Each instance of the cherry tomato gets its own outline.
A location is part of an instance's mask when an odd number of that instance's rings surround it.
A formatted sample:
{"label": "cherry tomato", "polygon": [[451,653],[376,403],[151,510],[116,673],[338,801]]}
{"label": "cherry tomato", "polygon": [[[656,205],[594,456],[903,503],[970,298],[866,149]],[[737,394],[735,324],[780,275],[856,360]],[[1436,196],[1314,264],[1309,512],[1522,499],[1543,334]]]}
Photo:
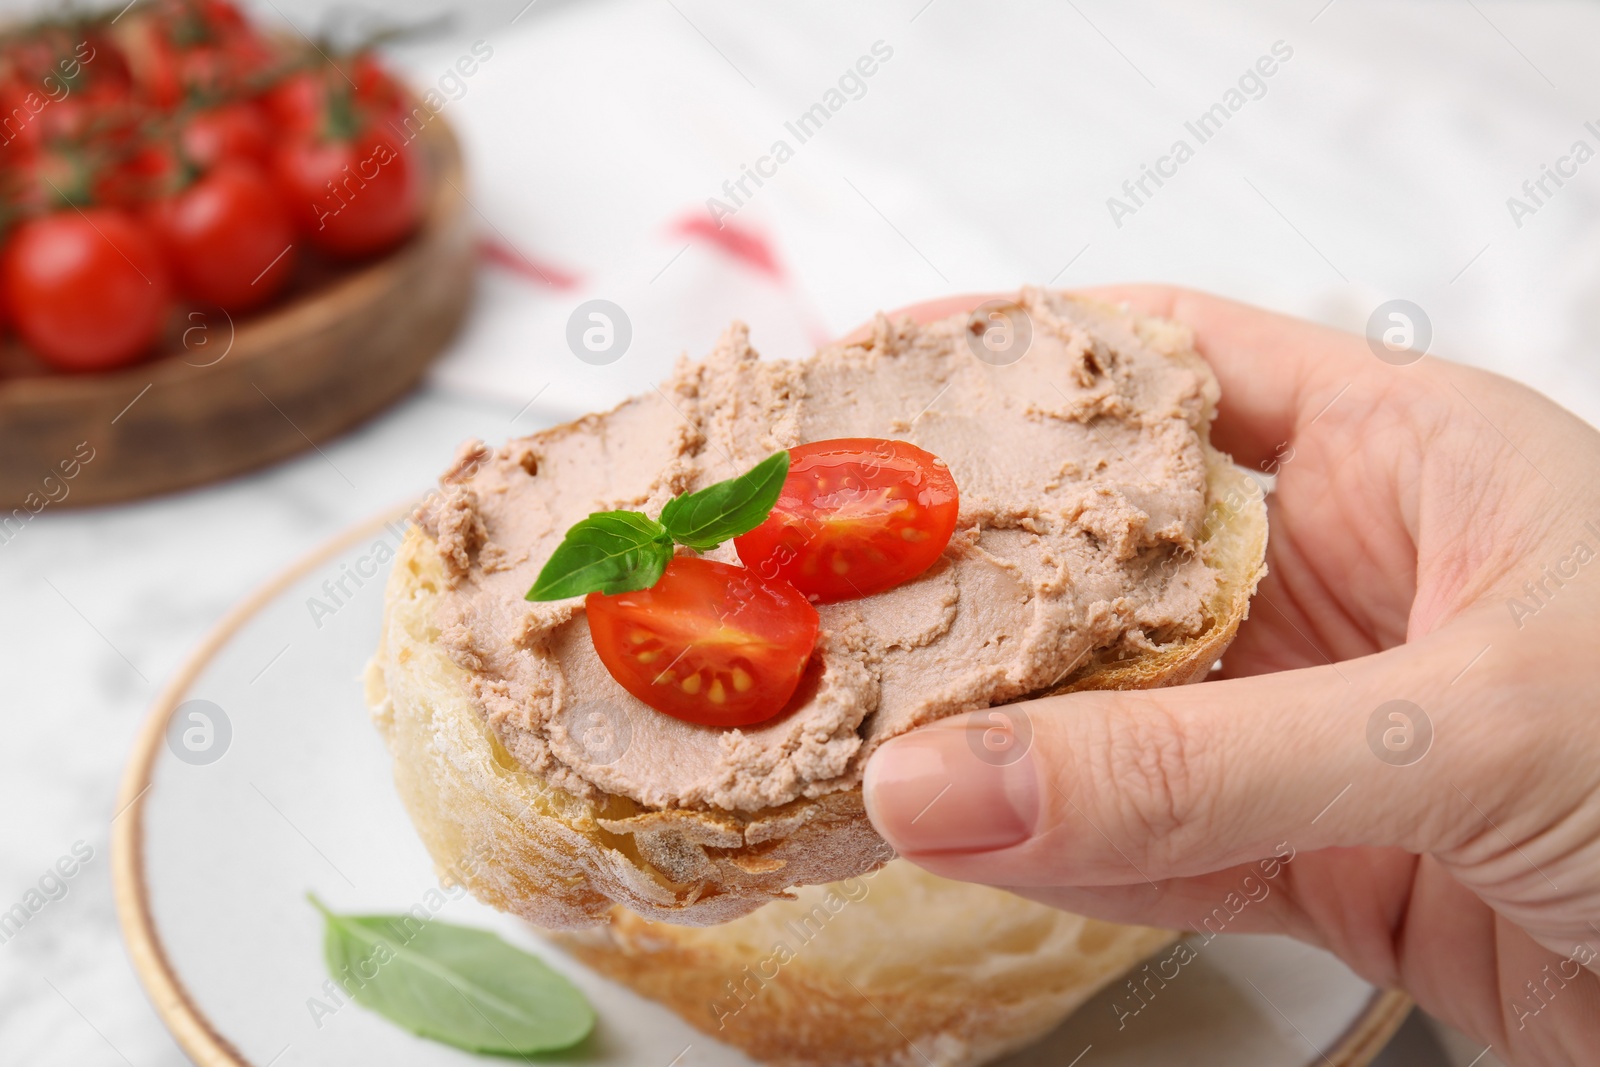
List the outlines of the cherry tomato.
{"label": "cherry tomato", "polygon": [[277,184],[302,233],[323,252],[341,258],[359,258],[389,250],[412,233],[422,217],[426,181],[421,158],[412,144],[371,125],[351,138],[297,137],[280,146],[273,161]]}
{"label": "cherry tomato", "polygon": [[15,100],[8,102],[4,135],[9,139],[34,116],[42,121],[69,102],[99,104],[126,99],[131,84],[126,64],[105,33],[82,22],[36,25],[9,37],[0,60],[7,83],[22,87],[24,101],[31,105],[21,112],[14,111]]}
{"label": "cherry tomato", "polygon": [[402,86],[371,52],[362,52],[336,66],[330,64],[296,71],[276,80],[261,98],[275,126],[285,131],[322,133],[341,120],[330,112],[342,106],[356,106],[378,123],[386,124],[405,113],[407,98]]}
{"label": "cherry tomato", "polygon": [[372,53],[364,52],[357,55],[349,64],[348,76],[355,85],[354,96],[357,102],[383,122],[404,113],[405,92],[399,83]]}
{"label": "cherry tomato", "polygon": [[7,165],[16,165],[38,152],[44,143],[44,123],[38,118],[41,113],[48,110],[49,104],[42,94],[13,75],[0,80],[0,114],[9,120],[0,125],[0,160],[6,161]]}
{"label": "cherry tomato", "polygon": [[216,30],[228,30],[252,34],[256,33],[244,12],[236,5],[225,0],[202,0],[197,6],[201,15],[209,26]]}
{"label": "cherry tomato", "polygon": [[273,131],[263,110],[251,101],[237,101],[197,112],[183,127],[179,142],[188,161],[206,170],[225,159],[240,160],[264,166],[269,166],[273,140]]}
{"label": "cherry tomato", "polygon": [[45,360],[63,370],[99,370],[131,363],[147,354],[161,332],[168,306],[169,281],[156,240],[138,220],[119,209],[102,207],[63,211],[24,223],[11,233],[0,264],[0,280],[10,318],[25,341]]}
{"label": "cherry tomato", "polygon": [[298,70],[278,80],[262,95],[261,101],[274,127],[287,134],[316,132],[322,127],[327,101],[327,81],[320,72],[312,70]]}
{"label": "cherry tomato", "polygon": [[741,726],[760,722],[777,715],[791,698],[809,659],[820,626],[816,609],[788,583],[765,580],[747,569],[694,557],[675,557],[655,586],[643,591],[611,595],[592,593],[586,598],[586,612],[594,646],[604,666],[622,687],[652,708],[685,721],[712,726]]}
{"label": "cherry tomato", "polygon": [[786,580],[814,601],[829,602],[874,594],[917,577],[940,557],[956,525],[959,504],[957,486],[946,464],[931,454],[904,441],[857,438],[815,442],[790,449],[791,466],[779,499],[764,523],[734,541],[743,563],[765,577]]}
{"label": "cherry tomato", "polygon": [[31,217],[44,214],[64,204],[91,199],[94,175],[77,153],[48,147],[25,158],[0,167],[0,193],[19,217]]}
{"label": "cherry tomato", "polygon": [[190,2],[166,3],[146,3],[114,21],[112,32],[132,74],[133,83],[141,97],[159,108],[170,109],[186,98],[210,100],[238,95],[259,84],[274,62],[274,52],[268,41],[242,20],[239,12],[228,5]]}
{"label": "cherry tomato", "polygon": [[141,143],[136,138],[118,145],[114,138],[106,138],[107,146],[116,146],[91,174],[94,201],[134,210],[178,188],[183,183],[184,169],[175,147],[168,141],[157,140]]}
{"label": "cherry tomato", "polygon": [[228,160],[181,192],[154,205],[149,215],[181,290],[197,300],[217,304],[232,312],[253,309],[275,296],[289,280],[294,263],[292,222],[274,186],[260,168],[244,162]]}
{"label": "cherry tomato", "polygon": [[167,109],[175,106],[182,98],[183,88],[179,66],[179,51],[168,39],[161,25],[153,18],[135,18],[126,20],[121,27],[116,27],[119,50],[126,60],[133,85],[140,95],[158,108]]}
{"label": "cherry tomato", "polygon": [[125,57],[109,35],[102,30],[79,26],[71,32],[72,55],[58,58],[55,69],[72,82],[72,96],[99,104],[114,101],[126,101],[131,94],[133,82],[130,69]]}
{"label": "cherry tomato", "polygon": [[211,100],[230,94],[237,59],[229,48],[213,44],[202,44],[180,51],[177,60],[178,79],[186,97]]}

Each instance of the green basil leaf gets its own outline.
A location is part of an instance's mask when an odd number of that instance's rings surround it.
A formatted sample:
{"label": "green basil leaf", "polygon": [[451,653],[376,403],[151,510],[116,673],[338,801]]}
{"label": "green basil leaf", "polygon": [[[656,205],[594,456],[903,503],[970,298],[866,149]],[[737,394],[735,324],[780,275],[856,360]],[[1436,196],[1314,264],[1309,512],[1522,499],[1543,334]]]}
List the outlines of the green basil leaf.
{"label": "green basil leaf", "polygon": [[658,581],[672,556],[672,542],[663,525],[635,511],[596,512],[572,526],[542,569],[525,599],[532,601],[550,601],[593,592],[612,594],[650,588]]}
{"label": "green basil leaf", "polygon": [[698,551],[708,551],[725,541],[749,531],[764,522],[780,494],[788,472],[789,456],[788,451],[778,451],[744,474],[712,485],[697,492],[673,498],[662,509],[660,521],[674,540]]}
{"label": "green basil leaf", "polygon": [[419,1035],[474,1052],[522,1055],[570,1048],[592,1031],[596,1016],[580,990],[538,958],[516,948],[490,932],[404,915],[337,915],[312,896],[311,901],[325,917],[324,955],[331,976],[355,1001]]}

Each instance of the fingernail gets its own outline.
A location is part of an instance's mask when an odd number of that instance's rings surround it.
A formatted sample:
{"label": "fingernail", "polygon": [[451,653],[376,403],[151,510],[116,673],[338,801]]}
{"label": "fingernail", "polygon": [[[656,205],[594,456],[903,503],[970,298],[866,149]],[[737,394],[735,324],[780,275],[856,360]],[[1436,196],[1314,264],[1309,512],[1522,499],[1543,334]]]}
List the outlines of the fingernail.
{"label": "fingernail", "polygon": [[1030,755],[1004,764],[981,758],[967,728],[951,724],[920,729],[886,742],[869,760],[863,784],[869,816],[877,829],[900,853],[986,851],[1017,845],[1032,834],[1039,810],[1038,786]]}

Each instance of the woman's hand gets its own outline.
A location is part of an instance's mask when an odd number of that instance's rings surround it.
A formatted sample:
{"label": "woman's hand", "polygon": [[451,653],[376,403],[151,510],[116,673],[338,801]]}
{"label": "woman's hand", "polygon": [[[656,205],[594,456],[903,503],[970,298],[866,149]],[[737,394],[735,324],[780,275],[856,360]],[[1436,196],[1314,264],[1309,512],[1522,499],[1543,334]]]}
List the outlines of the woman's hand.
{"label": "woman's hand", "polygon": [[[1004,767],[977,759],[963,731],[993,727],[982,713],[944,721],[886,743],[868,763],[867,806],[878,831],[908,859],[943,876],[1005,887],[1037,900],[1111,920],[1226,932],[1283,932],[1329,949],[1375,985],[1406,988],[1422,1006],[1520,1064],[1595,1062],[1600,1007],[1600,433],[1536,392],[1494,375],[1430,358],[1401,367],[1376,359],[1365,339],[1190,291],[1136,286],[1084,294],[1187,324],[1223,386],[1213,441],[1243,465],[1278,475],[1270,503],[1269,571],[1215,681],[1158,691],[1078,693],[1019,704],[1033,731],[1028,754]],[[910,308],[923,321],[977,306],[981,296]]]}

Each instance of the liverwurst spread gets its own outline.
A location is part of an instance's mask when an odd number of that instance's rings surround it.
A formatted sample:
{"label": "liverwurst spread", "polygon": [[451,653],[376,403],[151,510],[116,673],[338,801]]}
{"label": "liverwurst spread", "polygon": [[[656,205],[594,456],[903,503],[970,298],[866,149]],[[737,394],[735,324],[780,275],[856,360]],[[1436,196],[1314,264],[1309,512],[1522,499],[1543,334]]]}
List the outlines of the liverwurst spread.
{"label": "liverwurst spread", "polygon": [[[693,807],[751,811],[858,785],[867,755],[885,739],[941,717],[1016,699],[1056,685],[1098,650],[1145,651],[1204,631],[1217,574],[1194,550],[1207,518],[1207,465],[1202,436],[1216,398],[1216,382],[1199,359],[1172,354],[1187,342],[1106,309],[1030,289],[1019,300],[1033,335],[1022,357],[991,358],[977,339],[990,323],[964,314],[923,326],[878,317],[867,341],[827,347],[802,361],[761,360],[736,322],[703,362],[681,360],[671,381],[614,409],[493,449],[466,444],[417,520],[438,545],[450,579],[437,605],[440,642],[467,675],[472,698],[512,758],[557,786],[586,797],[617,793],[654,808]],[[595,510],[634,509],[655,517],[671,497],[741,473],[778,449],[841,436],[908,440],[948,463],[961,494],[958,526],[942,558],[920,578],[864,599],[818,605],[822,632],[799,692],[780,716],[740,730],[695,725],[651,710],[611,679],[591,645],[581,599],[531,604],[523,596],[569,527]],[[738,564],[731,542],[707,555]]]}

